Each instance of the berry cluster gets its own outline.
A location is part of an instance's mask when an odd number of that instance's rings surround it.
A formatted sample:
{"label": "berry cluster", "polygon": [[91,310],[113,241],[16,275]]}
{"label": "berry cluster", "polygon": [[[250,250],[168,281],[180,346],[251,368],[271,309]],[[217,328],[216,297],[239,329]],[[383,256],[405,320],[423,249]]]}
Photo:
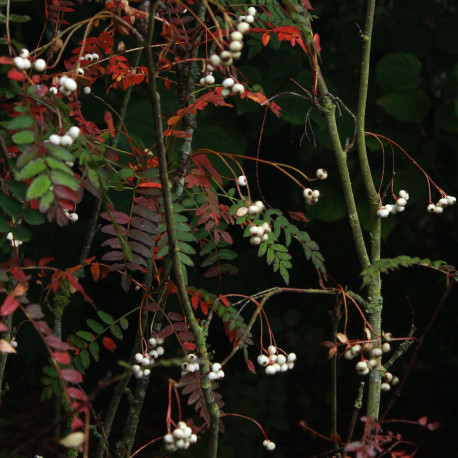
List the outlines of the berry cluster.
{"label": "berry cluster", "polygon": [[276,446],[277,445],[273,442],[267,439],[263,441],[263,445],[268,451],[272,451],[275,450]]}
{"label": "berry cluster", "polygon": [[[20,51],[19,55],[13,59],[13,63],[18,70],[28,70],[31,68],[32,64],[29,58],[30,54],[28,50],[24,48]],[[39,58],[34,61],[33,66],[34,70],[38,72],[43,72],[46,68],[46,63],[43,59]]]}
{"label": "berry cluster", "polygon": [[[68,97],[73,92],[77,89],[77,84],[75,80],[71,78],[66,75],[63,75],[59,80],[59,91],[64,95]],[[57,93],[57,91],[52,91],[53,93]],[[50,90],[51,91],[52,87]]]}
{"label": "berry cluster", "polygon": [[318,168],[316,172],[316,177],[321,180],[323,180],[327,179],[328,175],[328,173],[325,169],[321,168]]}
{"label": "berry cluster", "polygon": [[428,205],[427,210],[428,212],[433,213],[439,214],[443,213],[445,207],[454,205],[456,202],[456,198],[453,196],[449,196],[445,195],[435,204],[432,203]]}
{"label": "berry cluster", "polygon": [[261,242],[264,242],[268,240],[268,235],[272,230],[270,224],[267,222],[263,222],[261,226],[256,226],[254,225],[250,227],[250,244],[255,246],[261,244]]}
{"label": "berry cluster", "polygon": [[199,371],[200,366],[198,361],[198,357],[195,354],[191,353],[186,356],[186,360],[182,363],[181,367],[182,371],[182,375],[184,375],[187,373],[193,373]]}
{"label": "berry cluster", "polygon": [[197,435],[193,433],[191,428],[187,426],[185,422],[180,421],[177,426],[172,433],[165,434],[164,439],[165,447],[168,452],[173,452],[179,449],[188,449],[191,443],[197,443]]}
{"label": "berry cluster", "polygon": [[141,378],[150,376],[150,368],[154,363],[156,359],[164,354],[164,349],[161,345],[163,344],[163,339],[158,337],[156,338],[150,338],[148,342],[150,349],[149,353],[146,355],[139,353],[137,353],[134,357],[136,364],[132,365],[132,370],[136,378]]}
{"label": "berry cluster", "polygon": [[248,214],[254,216],[262,212],[265,208],[265,207],[262,201],[256,201],[254,204],[249,206],[248,209]]}
{"label": "berry cluster", "polygon": [[382,218],[385,218],[389,216],[389,214],[394,214],[399,213],[404,211],[408,200],[409,200],[409,193],[404,190],[399,191],[399,196],[396,200],[394,205],[392,204],[388,204],[384,206],[380,206],[376,214]]}
{"label": "berry cluster", "polygon": [[11,246],[15,248],[16,248],[21,245],[22,245],[23,242],[19,240],[15,239],[12,232],[9,232],[6,238],[11,242]]}
{"label": "berry cluster", "polygon": [[210,381],[223,379],[225,375],[221,365],[220,363],[214,363],[212,366],[210,373],[209,372],[208,377]]}
{"label": "berry cluster", "polygon": [[315,205],[318,201],[320,194],[319,190],[313,190],[309,188],[306,188],[303,190],[303,194],[306,200],[306,203],[310,205]]}
{"label": "berry cluster", "polygon": [[62,136],[61,136],[54,134],[50,135],[50,136],[48,140],[49,142],[55,145],[59,145],[64,147],[68,147],[72,145],[75,140],[77,139],[80,134],[80,130],[78,126],[73,126]]}
{"label": "berry cluster", "polygon": [[89,54],[89,53],[84,56],[82,56],[80,57],[80,61],[91,61],[89,62],[97,61],[101,58],[100,57],[97,53]]}
{"label": "berry cluster", "polygon": [[267,375],[274,375],[279,372],[285,372],[288,370],[292,369],[297,358],[295,353],[289,353],[288,355],[278,354],[277,356],[277,348],[272,345],[268,347],[268,355],[261,354],[257,357],[257,361],[260,366],[265,367],[265,371]]}

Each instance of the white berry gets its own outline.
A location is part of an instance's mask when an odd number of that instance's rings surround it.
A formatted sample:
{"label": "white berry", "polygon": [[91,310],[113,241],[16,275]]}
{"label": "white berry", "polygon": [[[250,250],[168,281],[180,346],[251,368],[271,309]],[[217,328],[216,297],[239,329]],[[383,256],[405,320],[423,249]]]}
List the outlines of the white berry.
{"label": "white berry", "polygon": [[143,360],[143,355],[141,353],[137,353],[134,358],[136,362],[141,363]]}
{"label": "white berry", "polygon": [[254,246],[260,245],[262,240],[261,239],[260,237],[256,236],[255,237],[251,237],[250,240],[250,244]]}
{"label": "white berry", "polygon": [[243,35],[242,33],[238,31],[235,31],[231,33],[231,37],[230,35],[232,41],[242,41],[243,39]]}
{"label": "white berry", "polygon": [[274,355],[277,353],[277,348],[275,346],[271,345],[268,348],[268,350],[269,354]]}
{"label": "white berry", "polygon": [[396,206],[404,207],[407,203],[407,200],[406,199],[401,197],[402,198],[397,199],[396,202]]}
{"label": "white berry", "polygon": [[35,71],[42,72],[46,69],[46,63],[44,59],[43,59],[40,58],[35,60],[33,65],[35,70]]}
{"label": "white berry", "polygon": [[321,168],[317,170],[316,173],[317,178],[321,180],[325,180],[328,176],[328,172],[325,169]]}
{"label": "white berry", "polygon": [[448,205],[454,205],[456,202],[456,198],[453,196],[448,196],[446,197]]}
{"label": "white berry", "polygon": [[69,135],[67,134],[63,136],[62,136],[60,140],[60,144],[65,147],[71,146],[73,142],[73,138]]}
{"label": "white berry", "polygon": [[214,84],[215,83],[215,79],[213,75],[207,75],[205,78],[205,84],[210,85]]}
{"label": "white berry", "polygon": [[249,31],[250,27],[250,25],[246,22],[240,22],[237,26],[237,30],[243,34]]}
{"label": "white berry", "polygon": [[275,369],[274,365],[270,365],[266,367],[265,372],[268,375],[275,375],[276,371],[276,367]]}
{"label": "white berry", "polygon": [[434,213],[436,209],[436,206],[433,204],[429,204],[427,208],[427,211],[430,213]]}
{"label": "white berry", "polygon": [[446,198],[442,198],[438,201],[437,205],[441,207],[446,207],[448,204],[448,200]]}
{"label": "white berry", "polygon": [[212,65],[216,67],[220,65],[221,63],[221,59],[218,55],[214,54],[210,56],[209,60]]}
{"label": "white berry", "polygon": [[250,15],[247,15],[245,18],[245,22],[249,24],[252,24],[254,21],[254,16]]}
{"label": "white berry", "polygon": [[277,359],[277,363],[281,365],[285,364],[287,360],[285,356],[283,355],[278,355]]}
{"label": "white berry", "polygon": [[18,70],[22,70],[25,69],[26,65],[25,63],[27,59],[25,59],[19,56],[18,56],[13,59],[13,63]]}
{"label": "white berry", "polygon": [[382,355],[383,351],[382,348],[378,347],[379,348],[376,348],[372,350],[372,354],[374,357],[378,357]]}
{"label": "white berry", "polygon": [[61,137],[55,134],[51,134],[49,138],[49,142],[56,145],[59,145],[61,141]]}
{"label": "white berry", "polygon": [[221,91],[221,96],[225,98],[229,96],[230,96],[231,92],[232,91],[228,88],[223,88]]}
{"label": "white berry", "polygon": [[68,78],[64,80],[63,85],[66,90],[72,92],[77,89],[77,85],[76,81],[70,78]]}
{"label": "white berry", "polygon": [[[230,51],[234,52],[238,52],[242,50],[243,47],[243,43],[240,41],[232,41],[229,46]],[[235,33],[239,33],[241,32],[237,32]]]}
{"label": "white berry", "polygon": [[262,354],[257,357],[257,361],[259,365],[264,367],[268,365],[269,363],[269,358],[265,355]]}
{"label": "white berry", "polygon": [[83,88],[84,95],[85,94],[87,95],[91,93],[91,88],[87,86]]}
{"label": "white berry", "polygon": [[382,349],[383,353],[386,353],[390,351],[391,349],[390,343],[386,342],[382,345]]}
{"label": "white berry", "polygon": [[390,388],[390,384],[385,382],[386,383],[382,383],[380,389],[381,387],[381,390],[385,392],[389,391],[391,387]]}
{"label": "white berry", "polygon": [[97,53],[93,53],[91,56],[93,61],[98,61],[100,57],[99,56]]}
{"label": "white berry", "polygon": [[56,95],[58,91],[59,90],[55,87],[52,87],[49,89],[49,93]]}
{"label": "white berry", "polygon": [[29,52],[26,48],[22,48],[24,49],[21,49],[19,53],[20,57],[25,59],[29,57],[30,53]]}
{"label": "white berry", "polygon": [[236,83],[232,88],[232,90],[234,94],[243,94],[245,91],[245,89],[243,85],[239,83]]}
{"label": "white berry", "polygon": [[249,7],[247,11],[248,15],[255,16],[257,11],[256,8],[252,7]]}
{"label": "white berry", "polygon": [[443,212],[443,207],[437,206],[436,206],[434,210],[434,213],[438,214],[442,214]]}
{"label": "white berry", "polygon": [[247,184],[247,180],[246,176],[245,176],[242,175],[237,178],[237,183],[238,181],[239,186],[246,186]]}

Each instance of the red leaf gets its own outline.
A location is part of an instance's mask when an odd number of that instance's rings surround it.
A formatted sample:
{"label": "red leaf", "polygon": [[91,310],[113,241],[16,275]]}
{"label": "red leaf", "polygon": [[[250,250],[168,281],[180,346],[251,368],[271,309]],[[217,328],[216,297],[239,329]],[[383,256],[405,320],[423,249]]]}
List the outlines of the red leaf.
{"label": "red leaf", "polygon": [[2,322],[0,322],[0,332],[4,332],[9,330],[7,329],[9,329],[7,325],[6,325]]}
{"label": "red leaf", "polygon": [[68,387],[66,391],[69,396],[69,397],[82,401],[86,401],[87,397],[85,393],[81,390],[77,388],[72,387]]}
{"label": "red leaf", "polygon": [[254,374],[256,374],[256,372],[254,364],[250,359],[247,359],[246,361],[248,369]]}
{"label": "red leaf", "polygon": [[102,343],[105,348],[110,351],[114,352],[117,347],[117,346],[113,340],[109,337],[105,337],[102,339]]}
{"label": "red leaf", "polygon": [[301,212],[289,211],[288,213],[291,219],[298,221],[307,222],[309,222],[309,220],[305,215],[305,214]]}
{"label": "red leaf", "polygon": [[70,357],[67,352],[53,352],[52,355],[58,363],[63,364],[70,364],[71,360]]}
{"label": "red leaf", "polygon": [[174,329],[171,325],[167,325],[158,333],[158,337],[163,338],[163,339],[173,334],[174,334]]}
{"label": "red leaf", "polygon": [[20,304],[18,300],[13,296],[9,294],[3,303],[0,309],[0,312],[1,316],[7,316],[11,314],[18,308]]}
{"label": "red leaf", "polygon": [[54,261],[54,258],[50,257],[42,257],[38,262],[39,266],[46,266],[49,262]]}
{"label": "red leaf", "polygon": [[194,310],[197,310],[199,303],[199,297],[196,295],[195,295],[191,297],[191,303]]}
{"label": "red leaf", "polygon": [[270,34],[268,33],[264,33],[262,36],[262,43],[264,46],[268,46],[267,45],[270,39]]}
{"label": "red leaf", "polygon": [[[116,211],[112,211],[111,214],[113,218],[117,224],[125,224],[129,223],[129,216],[126,214],[122,212]],[[104,212],[100,214],[100,217],[108,221],[112,221],[108,212]]]}
{"label": "red leaf", "polygon": [[441,427],[441,423],[439,422],[432,422],[434,423],[429,423],[427,426],[428,430],[433,431],[434,431],[440,428]]}
{"label": "red leaf", "polygon": [[424,417],[421,417],[418,421],[419,424],[423,426],[426,426],[427,424],[428,419],[427,416],[422,416]]}
{"label": "red leaf", "polygon": [[70,383],[81,383],[83,380],[81,373],[74,369],[62,369],[60,372],[61,378]]}
{"label": "red leaf", "polygon": [[25,279],[26,281],[26,276],[24,272],[18,268],[17,267],[13,267],[11,270],[11,272],[14,278],[17,282],[23,282]]}
{"label": "red leaf", "polygon": [[181,314],[174,312],[169,312],[167,315],[170,320],[173,321],[182,321],[184,320],[184,316]]}
{"label": "red leaf", "polygon": [[115,137],[116,134],[114,125],[112,113],[110,112],[111,111],[105,110],[104,117],[104,119],[106,123],[109,130],[111,136],[114,137]]}
{"label": "red leaf", "polygon": [[185,131],[181,131],[173,130],[171,133],[171,135],[177,138],[192,138],[192,135],[189,133]]}
{"label": "red leaf", "polygon": [[220,295],[218,296],[220,301],[227,307],[229,307],[230,304],[228,299],[226,299],[228,298],[221,295]]}
{"label": "red leaf", "polygon": [[49,334],[51,335],[47,335],[44,339],[45,341],[49,346],[58,350],[64,350],[64,351],[72,349],[72,347],[66,343],[62,341],[59,337],[54,334]]}
{"label": "red leaf", "polygon": [[9,78],[15,81],[23,81],[26,79],[26,75],[21,71],[15,68],[13,68],[9,70],[7,74],[8,78]]}
{"label": "red leaf", "polygon": [[183,342],[182,344],[185,349],[193,351],[196,348],[196,344],[191,342]]}
{"label": "red leaf", "polygon": [[143,182],[138,185],[138,187],[145,188],[160,188],[163,186],[159,183],[153,182]]}
{"label": "red leaf", "polygon": [[75,416],[73,419],[71,427],[72,427],[72,430],[76,430],[82,428],[84,425],[84,423],[80,418]]}
{"label": "red leaf", "polygon": [[95,264],[91,264],[90,268],[93,280],[96,282],[100,277],[100,267],[99,263],[93,263]]}
{"label": "red leaf", "polygon": [[321,52],[320,39],[319,35],[317,34],[315,34],[314,37],[314,41],[318,52]]}

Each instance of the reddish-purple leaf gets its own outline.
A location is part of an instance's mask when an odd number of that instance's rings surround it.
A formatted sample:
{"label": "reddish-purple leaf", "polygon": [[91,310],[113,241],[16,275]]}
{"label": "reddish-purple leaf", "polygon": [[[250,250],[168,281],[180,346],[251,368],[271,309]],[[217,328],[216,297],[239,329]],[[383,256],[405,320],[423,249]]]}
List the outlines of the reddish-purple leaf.
{"label": "reddish-purple leaf", "polygon": [[140,231],[141,230],[133,229],[129,231],[129,237],[142,243],[150,247],[154,246],[154,239],[145,233]]}
{"label": "reddish-purple leaf", "polygon": [[194,340],[194,335],[189,331],[185,331],[187,332],[179,332],[178,334],[178,338],[183,342],[193,342]]}
{"label": "reddish-purple leaf", "polygon": [[133,212],[137,215],[141,216],[150,220],[153,222],[158,222],[159,218],[158,214],[150,209],[143,207],[141,207],[137,205],[133,207]]}
{"label": "reddish-purple leaf", "polygon": [[192,405],[193,404],[200,398],[200,394],[199,390],[192,392],[188,399],[188,405]]}
{"label": "reddish-purple leaf", "polygon": [[137,253],[147,259],[151,257],[153,252],[142,244],[134,241],[129,241],[128,243],[129,247],[132,251]]}
{"label": "reddish-purple leaf", "polygon": [[45,336],[46,336],[53,333],[51,329],[45,321],[37,321],[35,324],[36,327],[41,334]]}
{"label": "reddish-purple leaf", "polygon": [[63,199],[68,200],[74,202],[79,202],[80,198],[77,193],[73,190],[67,187],[62,185],[54,184],[53,189],[54,193],[59,199]]}
{"label": "reddish-purple leaf", "polygon": [[187,350],[194,351],[196,347],[196,344],[192,342],[183,342],[182,344],[185,349]]}
{"label": "reddish-purple leaf", "polygon": [[116,261],[123,260],[124,258],[124,254],[120,251],[113,251],[106,253],[102,256],[102,260],[105,261]]}
{"label": "reddish-purple leaf", "polygon": [[106,239],[102,244],[102,246],[109,246],[114,249],[121,249],[121,245],[120,241],[117,237],[113,237],[113,238]]}
{"label": "reddish-purple leaf", "polygon": [[256,374],[256,372],[254,364],[250,359],[247,359],[246,362],[248,369],[254,374]]}
{"label": "reddish-purple leaf", "polygon": [[188,325],[184,322],[175,322],[173,326],[174,330],[178,332],[181,331],[187,331],[188,329]]}
{"label": "reddish-purple leaf", "polygon": [[[129,216],[126,214],[122,212],[116,211],[112,211],[111,213],[113,217],[113,218],[117,224],[127,224],[129,221]],[[106,220],[111,221],[110,214],[109,216],[108,212],[104,212],[100,214],[100,217]]]}
{"label": "reddish-purple leaf", "polygon": [[117,347],[117,346],[113,340],[109,337],[105,337],[102,339],[102,343],[105,348],[113,352]]}
{"label": "reddish-purple leaf", "polygon": [[181,314],[174,312],[169,312],[167,315],[168,318],[172,321],[182,321],[184,320],[184,316]]}
{"label": "reddish-purple leaf", "polygon": [[158,333],[158,337],[163,338],[163,339],[173,334],[174,334],[174,330],[172,326],[171,325],[167,325]]}
{"label": "reddish-purple leaf", "polygon": [[[114,226],[111,224],[104,226],[101,228],[101,232],[111,235],[117,236],[118,235],[115,230]],[[126,228],[122,226],[118,226],[118,231],[119,235],[124,236],[128,233],[127,232]]]}
{"label": "reddish-purple leaf", "polygon": [[441,427],[441,423],[439,422],[432,422],[434,423],[429,423],[427,426],[428,430],[433,431],[434,431],[440,428]]}
{"label": "reddish-purple leaf", "polygon": [[7,316],[11,314],[18,308],[20,304],[19,302],[14,296],[8,295],[2,305],[0,309],[0,312],[1,316]]}
{"label": "reddish-purple leaf", "polygon": [[73,387],[68,387],[66,391],[69,396],[69,397],[82,401],[86,401],[87,397],[85,393],[81,390],[77,388]]}
{"label": "reddish-purple leaf", "polygon": [[62,341],[59,337],[54,334],[48,334],[44,339],[45,341],[49,346],[58,350],[64,350],[62,351],[70,350],[73,348],[72,347],[66,343]]}
{"label": "reddish-purple leaf", "polygon": [[9,329],[7,325],[2,322],[0,322],[0,332],[4,332],[9,330],[7,329]]}
{"label": "reddish-purple leaf", "polygon": [[66,352],[53,352],[52,355],[57,362],[65,365],[70,364],[71,360],[69,354]]}
{"label": "reddish-purple leaf", "polygon": [[135,216],[131,218],[131,227],[133,227],[140,230],[140,231],[150,233],[148,234],[153,234],[157,233],[157,225],[145,218],[137,216]]}
{"label": "reddish-purple leaf", "polygon": [[42,311],[41,306],[38,304],[29,304],[25,309],[25,311],[31,318],[36,319],[40,319],[44,317],[45,316]]}
{"label": "reddish-purple leaf", "polygon": [[70,383],[81,383],[83,380],[81,373],[74,369],[62,369],[60,372],[61,378]]}

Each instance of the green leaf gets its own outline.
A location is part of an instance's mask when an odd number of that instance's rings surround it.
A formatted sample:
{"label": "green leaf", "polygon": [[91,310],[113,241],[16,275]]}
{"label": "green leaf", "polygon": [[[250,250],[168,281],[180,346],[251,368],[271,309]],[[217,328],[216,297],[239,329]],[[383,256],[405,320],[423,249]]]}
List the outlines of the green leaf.
{"label": "green leaf", "polygon": [[123,330],[127,330],[129,325],[129,323],[126,317],[121,317],[118,322],[121,327]]}
{"label": "green leaf", "polygon": [[115,320],[114,319],[111,315],[103,311],[99,310],[97,313],[99,317],[105,324],[109,325],[113,324]]}
{"label": "green leaf", "polygon": [[79,337],[89,342],[93,341],[94,339],[94,335],[93,337],[92,333],[85,331],[77,331],[76,334]]}
{"label": "green leaf", "polygon": [[190,245],[184,242],[178,242],[179,251],[183,253],[190,254],[192,254],[191,255],[196,253],[196,250]]}
{"label": "green leaf", "polygon": [[70,335],[70,339],[73,344],[80,349],[84,349],[86,346],[86,342],[82,339],[79,337],[75,335]]}
{"label": "green leaf", "polygon": [[9,232],[10,228],[9,227],[8,220],[2,215],[0,215],[0,233],[2,233]]}
{"label": "green leaf", "polygon": [[24,130],[18,132],[13,135],[12,134],[12,138],[13,142],[19,145],[25,144],[29,144],[35,141],[35,133],[29,130]]}
{"label": "green leaf", "polygon": [[284,246],[280,244],[274,244],[272,248],[276,251],[280,252],[284,252],[284,253],[288,252],[288,249]]}
{"label": "green leaf", "polygon": [[260,257],[264,256],[267,250],[268,244],[267,242],[262,242],[259,247],[258,252],[258,257]]}
{"label": "green leaf", "polygon": [[49,190],[40,200],[40,210],[44,212],[47,211],[54,200],[54,194],[52,190]]}
{"label": "green leaf", "polygon": [[39,225],[45,223],[46,219],[44,215],[40,212],[38,210],[26,209],[24,212],[24,219],[28,224],[33,225]]}
{"label": "green leaf", "polygon": [[273,262],[275,256],[275,252],[274,251],[270,246],[267,250],[267,255],[266,260],[269,265]]}
{"label": "green leaf", "polygon": [[88,347],[90,353],[94,359],[94,360],[98,361],[99,357],[100,349],[99,344],[96,342],[91,342]]}
{"label": "green leaf", "polygon": [[376,103],[383,108],[384,111],[398,120],[408,123],[413,123],[422,121],[427,115],[430,109],[431,105],[430,99],[423,89],[414,89],[405,92],[397,93],[391,93],[387,94],[383,97],[378,99]]}
{"label": "green leaf", "polygon": [[47,366],[43,367],[43,372],[50,377],[54,379],[58,377],[58,372],[55,368],[55,367],[50,366]]}
{"label": "green leaf", "polygon": [[376,70],[376,80],[382,87],[385,92],[399,92],[417,88],[421,83],[420,71],[422,66],[420,60],[412,54],[401,52],[386,55],[377,63]]}
{"label": "green leaf", "polygon": [[21,241],[26,242],[30,240],[32,235],[30,231],[24,227],[22,226],[17,226],[12,229],[12,233],[13,233],[15,239]]}
{"label": "green leaf", "polygon": [[50,174],[53,182],[60,185],[66,186],[75,191],[79,189],[80,185],[79,181],[75,178],[73,174],[71,176],[67,173],[60,170],[53,169]]}
{"label": "green leaf", "polygon": [[11,13],[9,18],[11,22],[19,23],[23,23],[27,22],[31,20],[30,16],[24,15],[12,14]]}
{"label": "green leaf", "polygon": [[45,160],[47,164],[51,169],[60,170],[74,177],[73,171],[71,169],[67,164],[50,156],[48,156]]}
{"label": "green leaf", "polygon": [[34,160],[33,160],[26,165],[20,172],[19,175],[21,179],[26,180],[40,173],[45,170],[46,170],[46,165],[43,159],[42,158],[38,158]]}
{"label": "green leaf", "polygon": [[232,260],[236,259],[238,255],[237,254],[235,251],[228,249],[222,249],[219,251],[219,255],[220,259],[228,260]]}
{"label": "green leaf", "polygon": [[48,377],[42,377],[41,380],[42,384],[46,386],[52,385],[53,382],[54,384],[55,379]]}
{"label": "green leaf", "polygon": [[48,191],[49,191],[52,185],[51,181],[48,176],[43,174],[38,176],[34,178],[29,187],[26,196],[28,200],[30,200],[38,198],[44,195]]}
{"label": "green leaf", "polygon": [[123,338],[123,334],[121,329],[118,325],[114,324],[110,326],[110,330],[113,336],[115,336],[117,339],[122,340]]}
{"label": "green leaf", "polygon": [[14,180],[10,181],[6,181],[6,185],[9,191],[19,200],[24,200],[26,196],[27,189],[27,185],[25,183]]}
{"label": "green leaf", "polygon": [[76,369],[83,375],[86,373],[85,367],[83,365],[79,354],[78,356],[76,356],[72,362]]}
{"label": "green leaf", "polygon": [[133,177],[135,175],[135,171],[130,168],[123,168],[118,172],[118,176],[124,179]]}
{"label": "green leaf", "polygon": [[286,285],[289,285],[289,273],[287,269],[282,265],[280,265],[280,273]]}
{"label": "green leaf", "polygon": [[72,154],[66,149],[61,146],[52,144],[47,142],[46,147],[49,150],[52,155],[58,159],[65,161],[74,161],[74,158]]}
{"label": "green leaf", "polygon": [[89,326],[94,333],[99,334],[103,333],[105,329],[103,325],[102,325],[98,322],[92,319],[87,319],[89,320],[86,320],[87,325]]}
{"label": "green leaf", "polygon": [[90,356],[88,351],[86,350],[82,350],[79,355],[83,366],[86,369],[88,369],[90,365]]}
{"label": "green leaf", "polygon": [[33,126],[34,122],[33,118],[31,116],[27,115],[22,115],[16,117],[12,119],[7,123],[6,128],[10,130],[16,130],[29,128]]}
{"label": "green leaf", "polygon": [[184,264],[191,267],[195,265],[193,261],[189,256],[184,253],[181,252],[179,255],[180,257],[180,261]]}
{"label": "green leaf", "polygon": [[189,232],[177,231],[176,235],[178,240],[183,241],[190,242],[195,241],[195,235],[190,232],[190,228],[189,226],[187,227],[188,231]]}

